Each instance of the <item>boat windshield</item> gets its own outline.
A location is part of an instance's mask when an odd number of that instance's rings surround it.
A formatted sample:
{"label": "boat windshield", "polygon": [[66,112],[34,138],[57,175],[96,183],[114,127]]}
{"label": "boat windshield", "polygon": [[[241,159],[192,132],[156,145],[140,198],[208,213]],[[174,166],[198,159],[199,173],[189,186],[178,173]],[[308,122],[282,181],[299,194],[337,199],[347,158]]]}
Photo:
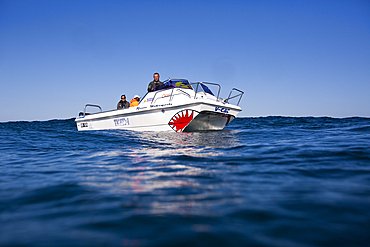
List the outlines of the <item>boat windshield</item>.
{"label": "boat windshield", "polygon": [[210,87],[208,87],[202,83],[199,83],[199,85],[203,88],[204,92],[210,94],[214,96],[214,95],[210,89],[208,88]]}
{"label": "boat windshield", "polygon": [[[165,81],[164,81],[162,86],[157,87],[155,91],[159,91],[160,90],[176,88],[191,89],[195,90],[191,85],[188,80],[182,79],[169,79]],[[198,84],[202,88],[204,92],[210,94],[214,96],[214,95],[210,89],[209,87],[202,83],[195,83]]]}
{"label": "boat windshield", "polygon": [[192,87],[189,82],[188,80],[172,79],[171,79],[163,82],[163,85],[156,89],[158,90],[155,91],[166,89],[177,88],[192,89]]}

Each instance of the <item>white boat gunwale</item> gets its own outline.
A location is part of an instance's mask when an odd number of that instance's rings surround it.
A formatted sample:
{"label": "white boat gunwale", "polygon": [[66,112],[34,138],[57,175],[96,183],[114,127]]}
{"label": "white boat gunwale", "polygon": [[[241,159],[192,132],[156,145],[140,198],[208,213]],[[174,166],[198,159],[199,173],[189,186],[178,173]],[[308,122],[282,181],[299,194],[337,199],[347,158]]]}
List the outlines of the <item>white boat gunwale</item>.
{"label": "white boat gunwale", "polygon": [[[151,111],[155,110],[159,111],[166,110],[174,108],[178,108],[182,107],[183,108],[190,107],[193,105],[206,105],[213,106],[217,104],[215,103],[219,103],[217,105],[221,107],[232,108],[241,111],[240,107],[229,104],[223,104],[219,102],[210,103],[205,101],[205,100],[200,99],[200,100],[196,102],[192,102],[183,104],[169,105],[162,107],[151,107],[142,109],[141,110],[139,106],[123,109],[117,109],[106,111],[94,113],[77,118],[76,121],[80,121],[95,120],[104,119],[115,118],[119,116],[130,115],[137,115],[147,111]],[[110,113],[112,112],[116,112],[115,114],[111,114],[107,116],[102,116],[98,117],[96,116],[101,114],[108,115],[105,113]]]}

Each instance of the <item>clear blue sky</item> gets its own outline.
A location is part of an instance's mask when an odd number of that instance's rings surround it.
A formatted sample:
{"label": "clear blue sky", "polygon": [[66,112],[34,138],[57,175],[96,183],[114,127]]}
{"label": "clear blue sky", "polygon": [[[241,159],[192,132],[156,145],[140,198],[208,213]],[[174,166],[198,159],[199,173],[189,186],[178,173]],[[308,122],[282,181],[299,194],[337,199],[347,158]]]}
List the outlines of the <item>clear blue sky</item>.
{"label": "clear blue sky", "polygon": [[246,93],[240,104],[243,110],[239,116],[327,116],[336,117],[359,116],[370,117],[370,1],[366,0],[248,1],[82,1],[53,0],[37,1],[0,0],[0,121],[64,119],[77,116],[86,103],[100,104],[104,110],[114,109],[122,93],[130,99],[136,94],[144,95],[154,72],[159,72],[162,80],[169,78],[186,78],[193,82],[200,81],[219,82],[222,86],[222,96],[226,96],[232,87],[240,88]]}

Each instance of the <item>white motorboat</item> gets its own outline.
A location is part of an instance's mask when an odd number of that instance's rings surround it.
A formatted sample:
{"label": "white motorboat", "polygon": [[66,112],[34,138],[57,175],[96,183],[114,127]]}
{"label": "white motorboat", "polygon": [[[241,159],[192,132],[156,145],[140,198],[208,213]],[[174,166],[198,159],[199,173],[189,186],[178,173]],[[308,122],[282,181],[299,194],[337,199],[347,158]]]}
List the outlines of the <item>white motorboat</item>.
{"label": "white motorboat", "polygon": [[[220,84],[203,82],[191,83],[184,79],[170,79],[165,81],[162,87],[155,91],[147,93],[141,100],[138,106],[122,109],[105,111],[98,105],[86,104],[83,110],[75,120],[79,131],[92,130],[121,129],[140,131],[165,131],[188,132],[211,130],[221,130],[233,120],[242,109],[238,106],[244,92],[238,89],[234,88],[230,91],[228,98],[224,99],[219,97],[221,89]],[[96,107],[100,109],[100,112],[90,114],[86,113],[86,107]],[[218,87],[218,91],[217,96],[212,92],[208,86]],[[237,105],[228,102],[232,99],[237,100]]]}

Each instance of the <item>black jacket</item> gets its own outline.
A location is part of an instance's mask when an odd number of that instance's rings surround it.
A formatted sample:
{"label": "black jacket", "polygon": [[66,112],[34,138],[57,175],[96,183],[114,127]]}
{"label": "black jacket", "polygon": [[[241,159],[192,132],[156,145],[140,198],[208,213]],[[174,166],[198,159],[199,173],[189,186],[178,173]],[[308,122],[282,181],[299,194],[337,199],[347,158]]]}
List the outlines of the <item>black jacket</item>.
{"label": "black jacket", "polygon": [[151,92],[156,90],[160,88],[159,87],[163,85],[163,82],[159,81],[154,81],[153,79],[153,81],[149,83],[148,90],[148,92]]}
{"label": "black jacket", "polygon": [[117,109],[128,108],[130,107],[130,103],[129,102],[125,100],[125,101],[120,100],[117,105]]}

